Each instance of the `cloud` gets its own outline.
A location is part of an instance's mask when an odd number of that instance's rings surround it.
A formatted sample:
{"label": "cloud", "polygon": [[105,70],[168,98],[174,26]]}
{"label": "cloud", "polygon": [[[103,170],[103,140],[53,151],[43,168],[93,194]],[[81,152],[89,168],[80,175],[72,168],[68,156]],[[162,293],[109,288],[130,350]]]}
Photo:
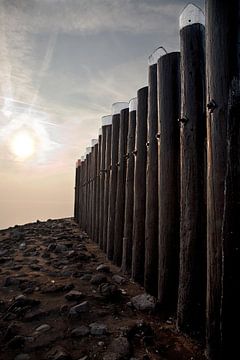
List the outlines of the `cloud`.
{"label": "cloud", "polygon": [[158,31],[160,23],[163,30],[175,16],[179,11],[180,7],[184,5],[185,1],[154,1],[132,0],[40,0],[5,0],[3,4],[9,17],[17,19],[16,27],[20,26],[24,29],[35,33],[40,32],[50,32],[57,29],[62,32],[77,31],[91,32],[108,31],[121,31],[142,32]]}

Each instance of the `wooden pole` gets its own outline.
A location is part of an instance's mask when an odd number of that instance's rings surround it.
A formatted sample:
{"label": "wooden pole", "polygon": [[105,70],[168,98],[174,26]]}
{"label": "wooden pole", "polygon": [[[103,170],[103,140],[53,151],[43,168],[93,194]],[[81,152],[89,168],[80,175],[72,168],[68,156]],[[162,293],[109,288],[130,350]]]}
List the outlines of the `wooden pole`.
{"label": "wooden pole", "polygon": [[133,152],[135,148],[136,121],[137,98],[133,98],[129,103],[129,124],[128,137],[126,159],[127,163],[126,176],[125,204],[124,227],[123,247],[122,264],[122,271],[125,273],[131,273],[132,261],[132,241],[133,219],[134,190],[134,156]]}
{"label": "wooden pole", "polygon": [[79,209],[80,207],[79,224],[79,225],[82,230],[83,225],[83,221],[84,205],[84,180],[85,162],[85,157],[83,156],[81,156],[81,169],[80,184],[80,188],[79,205],[80,203]]}
{"label": "wooden pole", "polygon": [[98,143],[98,147],[97,166],[97,174],[96,193],[96,217],[95,234],[94,236],[95,242],[99,242],[99,230],[100,212],[100,177],[101,159],[101,153],[102,135],[102,128],[99,129]]}
{"label": "wooden pole", "polygon": [[146,148],[147,136],[147,125],[148,103],[148,87],[145,87],[138,90],[137,96],[138,100],[136,120],[136,147],[134,152],[135,156],[134,190],[134,200],[133,223],[133,241],[132,264],[132,278],[143,285],[144,279],[145,244],[145,225],[146,203],[146,170],[147,152]]}
{"label": "wooden pole", "polygon": [[145,232],[145,261],[144,282],[144,286],[147,293],[157,296],[158,290],[158,196],[155,195],[158,194],[158,145],[156,135],[158,131],[158,116],[157,93],[157,61],[163,53],[163,48],[158,48],[149,58],[149,66],[148,85],[149,89],[148,102],[148,130],[147,153],[146,191],[146,209]]}
{"label": "wooden pole", "polygon": [[75,191],[74,208],[74,219],[77,223],[78,217],[78,205],[79,207],[78,200],[79,184],[79,173],[78,169],[79,165],[78,159],[76,163],[75,180]]}
{"label": "wooden pole", "polygon": [[78,163],[78,179],[77,190],[78,188],[77,193],[77,223],[80,224],[81,205],[80,199],[81,193],[81,176],[82,172],[81,161],[79,158]]}
{"label": "wooden pole", "polygon": [[89,233],[89,221],[90,203],[90,178],[91,160],[91,147],[87,147],[86,149],[87,155],[87,175],[86,192],[86,200],[87,198],[86,205],[86,225],[85,230],[88,235]]}
{"label": "wooden pole", "polygon": [[94,139],[94,159],[93,178],[93,191],[92,210],[92,238],[95,242],[96,240],[96,235],[95,231],[96,225],[96,212],[97,194],[97,169],[98,151],[98,140],[96,139]]}
{"label": "wooden pole", "polygon": [[91,200],[91,232],[90,230],[91,235],[91,239],[94,240],[94,222],[95,204],[96,199],[95,196],[95,184],[96,180],[95,175],[96,177],[95,171],[96,155],[96,151],[97,139],[93,139],[91,140],[92,152],[92,165],[91,184],[91,193],[92,191]]}
{"label": "wooden pole", "polygon": [[117,175],[118,169],[117,165],[118,161],[119,132],[120,124],[120,111],[128,106],[128,103],[122,102],[118,102],[112,105],[112,128],[111,153],[110,182],[109,189],[110,187],[109,196],[108,223],[107,238],[107,255],[108,259],[112,260],[114,252],[114,240],[115,218],[116,197],[117,191]]}
{"label": "wooden pole", "polygon": [[177,317],[177,325],[180,330],[196,336],[204,334],[205,318],[206,276],[206,202],[205,190],[206,172],[205,166],[206,124],[205,97],[205,28],[204,24],[205,20],[203,12],[197,6],[190,4],[182,12],[180,18],[181,76],[181,86],[182,90],[181,99],[180,136],[181,191],[180,210],[181,215],[180,224],[180,252],[179,285]]}
{"label": "wooden pole", "polygon": [[158,62],[158,91],[159,125],[159,133],[157,136],[159,140],[159,164],[158,168],[159,174],[158,178],[159,184],[159,250],[158,287],[158,297],[161,308],[162,314],[166,317],[175,312],[176,312],[178,283],[179,247],[179,174],[179,125],[177,121],[180,114],[180,55],[177,51],[165,55],[160,58]]}
{"label": "wooden pole", "polygon": [[101,159],[100,180],[100,212],[99,233],[99,244],[101,249],[103,249],[103,231],[105,219],[104,216],[104,202],[105,194],[104,196],[105,186],[105,178],[106,174],[105,171],[106,147],[107,127],[111,125],[107,124],[109,125],[104,125],[105,117],[102,117],[102,140]]}
{"label": "wooden pole", "polygon": [[128,103],[126,108],[121,110],[120,115],[119,145],[118,166],[117,191],[116,196],[115,219],[114,242],[114,252],[113,261],[116,265],[121,266],[122,262],[123,242],[124,220],[125,198],[125,193],[126,171],[126,159],[127,141],[129,121],[129,114]]}
{"label": "wooden pole", "polygon": [[207,140],[208,145],[207,154],[208,159],[207,194],[207,353],[208,359],[227,359],[239,357],[238,336],[233,327],[232,321],[238,323],[239,319],[239,205],[239,76],[239,42],[240,7],[239,0],[227,1],[208,0],[206,4],[207,36],[206,46],[207,60],[207,105],[208,109],[207,128]]}
{"label": "wooden pole", "polygon": [[108,127],[107,125],[106,139],[106,143],[105,164],[105,170],[104,168],[105,174],[104,195],[104,212],[103,239],[103,250],[106,254],[107,250],[107,239],[108,219],[108,215],[109,195],[109,187],[110,175],[111,155],[111,147],[112,127],[112,115],[105,117],[105,121],[110,125]]}

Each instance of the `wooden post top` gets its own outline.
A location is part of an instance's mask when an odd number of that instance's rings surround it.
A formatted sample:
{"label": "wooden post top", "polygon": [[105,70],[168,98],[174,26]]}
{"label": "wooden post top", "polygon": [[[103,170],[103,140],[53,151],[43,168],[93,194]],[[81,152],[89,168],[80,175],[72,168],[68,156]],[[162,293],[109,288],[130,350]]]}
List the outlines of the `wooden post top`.
{"label": "wooden post top", "polygon": [[181,29],[187,26],[198,23],[204,25],[205,27],[205,16],[201,8],[191,3],[186,6],[185,7],[182,12],[179,19],[179,25],[180,29]]}
{"label": "wooden post top", "polygon": [[113,104],[112,107],[112,115],[120,114],[121,110],[125,109],[129,107],[129,103],[127,102],[117,102]]}

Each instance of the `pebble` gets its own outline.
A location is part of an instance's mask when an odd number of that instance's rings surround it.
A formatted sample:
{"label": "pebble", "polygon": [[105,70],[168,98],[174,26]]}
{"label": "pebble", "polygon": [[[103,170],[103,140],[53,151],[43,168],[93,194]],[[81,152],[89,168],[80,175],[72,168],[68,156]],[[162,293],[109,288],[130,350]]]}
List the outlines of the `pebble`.
{"label": "pebble", "polygon": [[103,274],[96,274],[98,275],[94,275],[92,278],[91,283],[93,285],[99,285],[103,283],[106,283],[107,281],[106,275],[105,277]]}
{"label": "pebble", "polygon": [[154,311],[156,307],[156,299],[152,296],[148,294],[144,293],[131,298],[131,302],[133,305],[137,310],[146,311]]}
{"label": "pebble", "polygon": [[69,316],[71,317],[75,317],[80,314],[89,311],[89,303],[86,301],[83,302],[74,306],[70,308],[69,312]]}
{"label": "pebble", "polygon": [[107,331],[107,326],[105,324],[97,323],[94,323],[90,324],[90,329],[91,335],[99,336],[106,335]]}
{"label": "pebble", "polygon": [[57,244],[54,251],[57,253],[62,253],[68,251],[68,249],[65,245],[59,244]]}
{"label": "pebble", "polygon": [[90,274],[85,274],[81,276],[80,279],[80,280],[87,281],[91,281],[92,277],[92,275]]}
{"label": "pebble", "polygon": [[123,284],[126,283],[126,279],[125,278],[121,276],[116,274],[117,275],[113,275],[112,279],[115,283],[119,284]]}
{"label": "pebble", "polygon": [[80,326],[76,328],[71,331],[71,336],[74,337],[78,337],[87,336],[90,332],[90,328],[86,326],[82,325],[83,326]]}
{"label": "pebble", "polygon": [[69,301],[73,301],[82,299],[84,296],[84,294],[83,293],[78,291],[73,290],[71,291],[65,295],[65,298]]}
{"label": "pebble", "polygon": [[38,327],[37,327],[35,331],[38,333],[43,333],[47,331],[51,328],[48,324],[44,324],[42,325]]}
{"label": "pebble", "polygon": [[96,269],[98,272],[102,272],[109,273],[110,271],[110,267],[109,266],[104,264],[100,264]]}

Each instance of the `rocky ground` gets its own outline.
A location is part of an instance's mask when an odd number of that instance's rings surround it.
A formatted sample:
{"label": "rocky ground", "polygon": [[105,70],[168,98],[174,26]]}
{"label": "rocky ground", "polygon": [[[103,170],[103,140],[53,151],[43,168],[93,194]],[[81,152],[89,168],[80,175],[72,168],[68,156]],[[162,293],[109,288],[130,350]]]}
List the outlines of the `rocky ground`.
{"label": "rocky ground", "polygon": [[157,313],[155,299],[145,294],[143,288],[133,283],[108,261],[95,243],[82,233],[72,219],[61,219],[18,226],[0,231],[0,360],[84,360],[95,359],[114,360],[119,359],[146,360],[151,359],[198,360],[205,359],[201,347],[186,337],[176,332],[173,318],[162,323]]}

